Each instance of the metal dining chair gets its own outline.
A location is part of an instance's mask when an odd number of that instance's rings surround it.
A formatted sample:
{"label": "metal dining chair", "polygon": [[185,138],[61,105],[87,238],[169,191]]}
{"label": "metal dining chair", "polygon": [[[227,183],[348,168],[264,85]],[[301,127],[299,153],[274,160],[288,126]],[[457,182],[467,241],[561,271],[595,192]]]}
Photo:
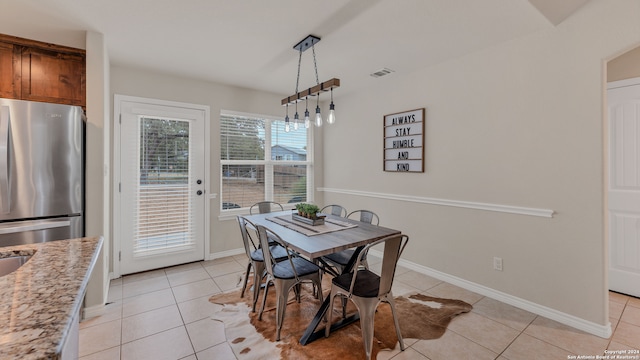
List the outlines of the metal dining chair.
{"label": "metal dining chair", "polygon": [[328,205],[324,207],[319,211],[322,213],[328,213],[335,216],[342,217],[347,217],[347,210],[343,206],[334,204],[332,205]]}
{"label": "metal dining chair", "polygon": [[[280,203],[272,201],[262,201],[252,205],[250,208],[250,215],[270,213],[276,211],[283,211],[284,209]],[[274,239],[270,239],[270,244],[276,243]],[[254,230],[258,230],[254,228]]]}
{"label": "metal dining chair", "polygon": [[[248,262],[241,293],[241,298],[245,297],[244,296],[251,270],[253,267],[253,288],[252,311],[254,313],[259,295],[260,289],[262,286],[262,280],[265,275],[265,271],[264,254],[258,242],[257,246],[251,234],[252,233],[257,237],[257,233],[251,229],[256,229],[255,225],[245,218],[241,216],[237,216],[243,241],[245,252],[248,258]],[[278,244],[270,243],[269,250],[275,261],[281,261],[287,258],[286,249]]]}
{"label": "metal dining chair", "polygon": [[[351,249],[347,249],[342,251],[330,254],[321,258],[336,270],[337,274],[342,273],[353,255],[355,250]],[[379,225],[379,219],[378,215],[371,211],[367,210],[357,210],[348,214],[346,218],[357,218],[357,220],[375,225]],[[366,252],[362,265],[368,269],[368,264],[366,260]]]}
{"label": "metal dining chair", "polygon": [[[269,288],[268,284],[273,283],[276,293],[276,341],[280,341],[280,334],[286,310],[288,294],[292,288],[296,287],[304,282],[312,282],[317,289],[317,298],[322,301],[321,271],[319,266],[301,257],[292,256],[285,241],[272,231],[264,226],[257,225],[258,235],[262,249],[271,249],[268,244],[270,238],[275,238],[286,250],[288,259],[276,263],[273,253],[270,251],[264,251],[264,262],[267,275],[261,308],[257,319],[262,320],[262,315],[264,310]],[[297,301],[300,302],[300,293],[298,290],[296,294]]]}
{"label": "metal dining chair", "polygon": [[262,201],[252,205],[250,208],[250,214],[252,215],[257,213],[261,214],[268,213],[275,211],[283,211],[284,209],[282,205],[280,203],[272,201]]}
{"label": "metal dining chair", "polygon": [[[349,298],[357,307],[360,318],[360,324],[366,356],[366,359],[371,359],[373,340],[375,312],[381,301],[390,304],[397,336],[402,352],[405,348],[398,322],[393,296],[391,291],[398,260],[409,240],[408,236],[399,234],[390,236],[377,241],[366,246],[360,254],[352,272],[343,274],[332,279],[332,284],[330,296],[330,304],[327,314],[327,321],[325,329],[325,336],[329,337],[335,296],[340,295]],[[379,244],[384,244],[381,273],[377,274],[368,269],[360,268],[359,266],[367,250]]]}
{"label": "metal dining chair", "polygon": [[367,210],[355,210],[348,214],[347,217],[353,219],[357,217],[357,220],[371,224],[375,225],[379,225],[379,218],[377,214],[371,211]]}
{"label": "metal dining chair", "polygon": [[[343,273],[349,262],[355,252],[355,249],[348,249],[338,252],[329,254],[322,257],[320,263],[324,265],[324,270],[335,276]],[[367,210],[357,210],[348,214],[346,218],[357,218],[358,221],[369,223],[377,226],[379,223],[379,219],[378,215],[371,211]],[[368,268],[367,256],[367,252],[363,249],[361,257],[362,259],[359,265],[365,268]],[[346,310],[347,298],[342,298],[343,310],[343,317],[346,316]]]}

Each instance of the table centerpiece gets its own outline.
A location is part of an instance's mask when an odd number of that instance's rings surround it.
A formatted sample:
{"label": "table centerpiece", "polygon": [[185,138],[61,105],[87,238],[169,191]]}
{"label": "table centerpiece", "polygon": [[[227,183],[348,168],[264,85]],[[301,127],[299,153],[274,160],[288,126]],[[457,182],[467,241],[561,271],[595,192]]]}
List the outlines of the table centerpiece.
{"label": "table centerpiece", "polygon": [[297,213],[295,212],[292,213],[292,219],[298,221],[306,223],[314,226],[324,224],[325,215],[319,215],[320,208],[314,204],[300,203],[295,206]]}

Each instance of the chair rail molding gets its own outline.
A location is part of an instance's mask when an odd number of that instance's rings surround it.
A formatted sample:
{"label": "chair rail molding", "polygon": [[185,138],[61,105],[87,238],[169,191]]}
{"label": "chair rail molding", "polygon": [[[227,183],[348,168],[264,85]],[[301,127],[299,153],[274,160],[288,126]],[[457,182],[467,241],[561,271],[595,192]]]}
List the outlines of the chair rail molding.
{"label": "chair rail molding", "polygon": [[550,209],[546,209],[523,207],[507,205],[488,203],[473,202],[456,200],[433,198],[394,194],[373,192],[362,191],[346,189],[328,188],[323,187],[316,190],[331,193],[343,194],[376,198],[409,202],[420,203],[434,205],[447,206],[471,209],[506,213],[540,217],[549,218],[553,218],[555,211]]}

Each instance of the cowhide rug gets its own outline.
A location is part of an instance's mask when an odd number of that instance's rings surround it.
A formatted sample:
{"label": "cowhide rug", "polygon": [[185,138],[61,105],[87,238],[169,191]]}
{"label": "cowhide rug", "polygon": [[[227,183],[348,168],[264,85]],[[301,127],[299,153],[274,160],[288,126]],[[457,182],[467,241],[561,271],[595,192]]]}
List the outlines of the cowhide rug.
{"label": "cowhide rug", "polygon": [[[305,284],[302,290],[300,304],[295,301],[294,292],[291,291],[279,342],[275,342],[275,289],[271,287],[262,321],[257,320],[263,293],[261,291],[256,313],[251,312],[251,292],[247,291],[241,300],[239,290],[212,296],[209,302],[224,305],[221,310],[212,315],[212,319],[222,321],[225,325],[226,336],[237,358],[242,360],[265,359],[364,359],[365,355],[359,322],[353,324],[331,333],[329,337],[319,339],[305,346],[299,345],[299,340],[320,305],[320,301],[314,298],[311,292],[311,285]],[[456,316],[471,311],[472,305],[459,300],[435,298],[419,294],[414,294],[407,297],[396,297],[395,302],[402,334],[404,339],[437,339],[443,335],[450,321]],[[374,344],[372,357],[375,359],[379,351],[394,349],[398,344],[389,304],[381,303],[375,316]],[[337,321],[342,317],[341,301],[335,298],[332,321]],[[349,300],[347,310],[347,315],[357,312],[355,307]],[[330,283],[323,281],[323,288],[326,297],[329,293]],[[321,321],[319,328],[326,324]]]}

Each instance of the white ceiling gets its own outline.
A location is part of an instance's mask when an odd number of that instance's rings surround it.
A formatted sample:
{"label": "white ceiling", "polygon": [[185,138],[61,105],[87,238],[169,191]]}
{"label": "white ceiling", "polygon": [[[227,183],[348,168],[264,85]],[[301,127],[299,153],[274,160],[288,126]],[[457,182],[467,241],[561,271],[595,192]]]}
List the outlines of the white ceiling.
{"label": "white ceiling", "polygon": [[[288,0],[0,0],[0,33],[76,47],[84,47],[84,31],[89,30],[104,34],[112,65],[141,67],[178,75],[273,92],[286,96],[294,93],[299,53],[291,48],[310,33],[323,39],[315,46],[320,82],[336,77],[341,79],[342,87],[334,96],[369,86],[384,79],[375,79],[368,74],[385,67],[395,70],[395,74],[404,74],[545,29],[559,23],[589,0],[326,0],[322,1]],[[309,49],[302,54],[300,89],[315,85],[312,53]]]}

